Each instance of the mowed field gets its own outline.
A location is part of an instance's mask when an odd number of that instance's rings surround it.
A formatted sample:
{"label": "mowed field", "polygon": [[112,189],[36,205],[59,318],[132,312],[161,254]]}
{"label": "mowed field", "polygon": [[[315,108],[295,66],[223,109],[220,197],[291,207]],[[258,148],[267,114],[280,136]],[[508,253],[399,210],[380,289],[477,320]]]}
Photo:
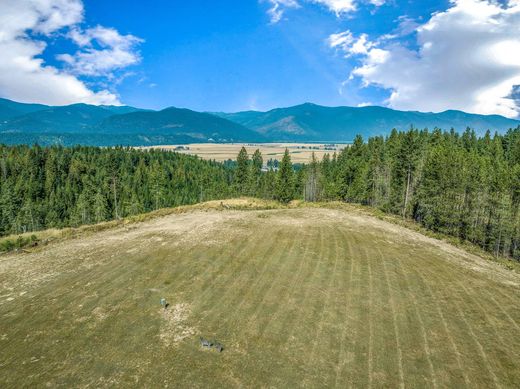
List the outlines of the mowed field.
{"label": "mowed field", "polygon": [[325,154],[332,154],[343,149],[347,145],[336,145],[334,146],[322,144],[286,143],[266,143],[256,144],[228,143],[224,144],[210,143],[201,143],[199,144],[190,144],[185,146],[189,149],[178,149],[179,146],[162,146],[144,147],[147,149],[153,149],[170,150],[185,154],[196,155],[204,159],[222,162],[229,160],[235,160],[241,148],[245,147],[250,156],[258,149],[260,150],[265,162],[271,159],[280,161],[284,154],[286,148],[288,149],[293,163],[307,163],[311,161],[313,151],[316,158],[321,160]]}
{"label": "mowed field", "polygon": [[[271,387],[436,388],[517,387],[520,380],[520,279],[519,275],[439,241],[352,210],[316,208],[247,211],[229,210],[189,211],[55,243],[31,253],[0,256],[0,388],[35,387]],[[226,347],[222,353],[200,347],[199,336],[218,340]],[[171,305],[164,311],[158,303],[163,296]]]}

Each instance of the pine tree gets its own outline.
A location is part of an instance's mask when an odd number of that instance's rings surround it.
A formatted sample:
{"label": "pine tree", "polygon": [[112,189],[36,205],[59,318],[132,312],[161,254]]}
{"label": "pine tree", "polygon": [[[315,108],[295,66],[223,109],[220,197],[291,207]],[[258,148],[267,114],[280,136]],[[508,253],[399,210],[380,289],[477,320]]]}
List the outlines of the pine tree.
{"label": "pine tree", "polygon": [[251,164],[251,170],[249,175],[248,194],[252,196],[256,195],[260,192],[261,181],[263,162],[263,158],[261,153],[259,149],[256,149],[252,157]]}
{"label": "pine tree", "polygon": [[95,196],[93,202],[93,207],[94,221],[97,223],[102,222],[107,220],[109,215],[108,210],[107,201],[104,195],[99,191],[98,191]]}
{"label": "pine tree", "polygon": [[13,192],[11,188],[12,182],[5,180],[2,184],[0,196],[0,235],[5,235],[14,232],[14,224],[16,217],[16,206]]}
{"label": "pine tree", "polygon": [[294,187],[294,173],[289,152],[286,147],[284,155],[280,164],[277,176],[276,194],[276,198],[283,203],[287,203],[294,199],[295,192]]}
{"label": "pine tree", "polygon": [[238,155],[236,160],[237,164],[235,179],[236,186],[239,194],[246,194],[247,190],[247,186],[249,182],[249,158],[246,148],[242,147]]}
{"label": "pine tree", "polygon": [[320,197],[321,190],[320,186],[321,182],[319,174],[319,165],[316,158],[314,151],[311,157],[311,161],[307,169],[306,174],[306,181],[304,191],[304,200],[312,202],[318,201]]}

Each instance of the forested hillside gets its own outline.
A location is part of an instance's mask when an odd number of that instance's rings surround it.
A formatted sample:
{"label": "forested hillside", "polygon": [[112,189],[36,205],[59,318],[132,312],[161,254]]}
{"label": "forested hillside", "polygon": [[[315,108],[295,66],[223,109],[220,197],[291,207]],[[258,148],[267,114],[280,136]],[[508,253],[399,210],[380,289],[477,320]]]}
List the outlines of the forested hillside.
{"label": "forested hillside", "polygon": [[167,151],[142,151],[124,148],[106,149],[93,147],[49,148],[18,146],[0,146],[0,234],[5,235],[52,227],[73,226],[113,219],[167,207],[241,195],[245,195],[288,202],[294,199],[304,199],[308,201],[327,201],[336,200],[365,204],[418,222],[428,229],[469,241],[494,254],[520,258],[520,127],[503,135],[477,137],[471,129],[463,133],[420,130],[413,129],[406,132],[392,131],[388,137],[374,137],[365,142],[359,135],[353,144],[337,155],[326,155],[323,161],[314,160],[309,165],[293,167],[288,151],[275,170],[262,171],[264,160],[259,150],[250,157],[243,147],[234,164],[221,164]]}
{"label": "forested hillside", "polygon": [[250,161],[244,149],[236,164],[222,164],[172,152],[156,150],[147,151],[125,148],[76,147],[0,146],[0,236],[41,230],[47,228],[73,226],[95,223],[147,212],[161,208],[195,203],[208,200],[227,198],[243,194],[265,198],[278,198],[283,201],[289,201],[302,191],[299,183],[303,182],[302,169],[297,179],[293,179],[293,171],[288,152],[280,165],[280,174],[273,171],[262,173],[263,158],[258,150]]}
{"label": "forested hillside", "polygon": [[472,242],[492,253],[520,258],[520,127],[501,135],[477,137],[474,132],[469,130],[460,135],[454,132],[428,131],[411,130],[407,132],[393,131],[389,137],[372,137],[365,144],[359,135],[351,146],[337,156],[327,157],[321,163],[313,163],[308,169],[306,186],[309,199],[338,200],[366,204],[403,217],[415,220],[429,229]]}
{"label": "forested hillside", "polygon": [[[418,222],[428,229],[469,241],[494,254],[520,258],[520,127],[503,135],[491,136],[489,132],[479,139],[473,130],[467,130],[461,135],[453,131],[449,132],[420,130],[413,129],[406,132],[392,131],[388,137],[373,137],[364,142],[361,136],[357,136],[353,144],[338,155],[326,155],[322,162],[314,161],[296,173],[285,168],[290,162],[287,154],[278,172],[273,196],[282,201],[303,197],[309,201],[324,201],[337,200],[365,204]],[[239,155],[238,169],[243,162],[244,157]]]}
{"label": "forested hillside", "polygon": [[47,148],[20,146],[10,147],[0,146],[0,235],[38,230],[53,227],[75,226],[108,220],[145,212],[164,207],[195,203],[202,200],[226,197],[232,194],[229,184],[231,180],[231,171],[223,165],[176,153],[155,151],[147,152],[124,148],[106,149],[91,147],[76,147],[72,148],[54,147]]}

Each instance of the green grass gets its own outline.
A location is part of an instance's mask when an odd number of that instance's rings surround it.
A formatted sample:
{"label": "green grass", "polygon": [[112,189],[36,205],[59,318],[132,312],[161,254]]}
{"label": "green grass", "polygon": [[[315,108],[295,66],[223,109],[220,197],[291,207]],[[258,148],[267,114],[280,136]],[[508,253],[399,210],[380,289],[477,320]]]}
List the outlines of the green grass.
{"label": "green grass", "polygon": [[[353,210],[302,208],[248,211],[209,209],[179,213],[62,240],[28,254],[12,254],[0,257],[0,387],[64,386],[223,387],[263,386],[282,387],[515,387],[520,380],[520,344],[519,275],[453,247]],[[198,336],[218,339],[226,348],[222,354],[200,348]],[[159,299],[164,296],[171,305],[167,311],[160,310]]]}

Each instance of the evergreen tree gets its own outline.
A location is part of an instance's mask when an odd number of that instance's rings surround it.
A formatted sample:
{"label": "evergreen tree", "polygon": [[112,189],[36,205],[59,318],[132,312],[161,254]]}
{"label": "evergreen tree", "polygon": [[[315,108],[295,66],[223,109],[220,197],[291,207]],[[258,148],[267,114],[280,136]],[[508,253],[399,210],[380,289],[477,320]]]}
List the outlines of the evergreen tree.
{"label": "evergreen tree", "polygon": [[319,165],[314,152],[313,152],[311,157],[311,161],[307,169],[306,180],[304,191],[304,200],[312,202],[318,201],[320,199],[321,191],[321,183],[319,171]]}
{"label": "evergreen tree", "polygon": [[242,147],[238,155],[236,160],[237,164],[235,179],[237,189],[240,194],[247,194],[247,186],[249,182],[249,158],[246,148]]}
{"label": "evergreen tree", "polygon": [[256,149],[252,157],[251,164],[251,171],[249,175],[248,194],[253,196],[259,193],[261,185],[262,170],[263,164],[263,158],[261,153],[259,149]]}
{"label": "evergreen tree", "polygon": [[294,173],[289,152],[286,147],[284,155],[280,164],[277,176],[276,194],[276,198],[283,203],[287,203],[294,199],[295,192],[294,179]]}
{"label": "evergreen tree", "polygon": [[104,195],[99,191],[98,191],[95,196],[93,202],[93,207],[94,221],[97,223],[102,222],[107,220],[109,215],[107,201]]}

